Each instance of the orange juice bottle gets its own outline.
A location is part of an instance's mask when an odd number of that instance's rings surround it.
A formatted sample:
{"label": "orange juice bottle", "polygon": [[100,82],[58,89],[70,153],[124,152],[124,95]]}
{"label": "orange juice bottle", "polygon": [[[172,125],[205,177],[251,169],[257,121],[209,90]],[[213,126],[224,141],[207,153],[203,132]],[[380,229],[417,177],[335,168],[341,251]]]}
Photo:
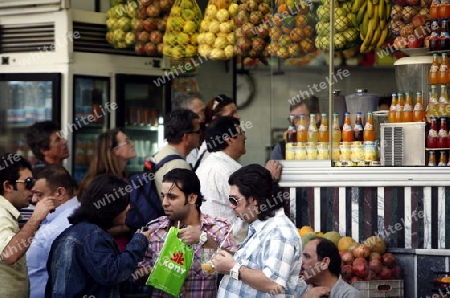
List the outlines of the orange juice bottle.
{"label": "orange juice bottle", "polygon": [[371,142],[375,141],[375,131],[373,125],[373,117],[371,112],[368,112],[367,115],[367,120],[365,125],[363,134],[364,142]]}
{"label": "orange juice bottle", "polygon": [[432,104],[438,103],[439,99],[437,92],[437,86],[435,85],[431,85],[431,91],[429,93],[429,103]]}
{"label": "orange juice bottle", "polygon": [[392,93],[392,100],[390,108],[388,114],[388,123],[395,123],[396,117],[395,119],[396,113],[397,99],[397,95],[396,93]]}
{"label": "orange juice bottle", "polygon": [[448,63],[447,53],[443,52],[445,53],[442,53],[442,62],[440,65],[439,69],[438,80],[439,84],[446,84],[448,83],[447,79]]}
{"label": "orange juice bottle", "polygon": [[339,123],[339,118],[338,113],[334,113],[333,116],[332,135],[332,142],[335,143],[339,143],[341,140],[341,131]]}
{"label": "orange juice bottle", "polygon": [[321,123],[319,128],[318,139],[319,142],[329,142],[329,138],[328,123],[327,114],[323,113],[321,116]]}
{"label": "orange juice bottle", "polygon": [[304,114],[302,114],[298,117],[300,117],[299,122],[297,128],[297,142],[307,142],[307,130],[306,115]]}
{"label": "orange juice bottle", "polygon": [[433,61],[429,71],[429,84],[439,84],[438,74],[440,65],[439,62],[438,54],[437,53],[433,53]]}
{"label": "orange juice bottle", "polygon": [[417,91],[416,95],[417,99],[416,105],[415,105],[413,110],[414,118],[414,122],[424,122],[425,120],[425,113],[423,105],[422,91]]}
{"label": "orange juice bottle", "polygon": [[403,108],[402,118],[402,122],[413,122],[414,118],[413,111],[413,106],[412,102],[411,93],[410,92],[406,92],[406,97],[405,104]]}
{"label": "orange juice bottle", "polygon": [[316,125],[315,118],[315,114],[311,114],[310,117],[310,122],[307,133],[307,142],[314,143],[318,142],[318,131]]}
{"label": "orange juice bottle", "polygon": [[350,116],[350,114],[351,113],[347,112],[345,114],[344,125],[343,123],[342,138],[343,142],[353,142],[354,140],[354,132],[352,128]]}
{"label": "orange juice bottle", "polygon": [[404,97],[403,93],[399,92],[398,95],[398,99],[396,107],[395,122],[399,123],[402,122],[402,116],[404,105],[405,104]]}

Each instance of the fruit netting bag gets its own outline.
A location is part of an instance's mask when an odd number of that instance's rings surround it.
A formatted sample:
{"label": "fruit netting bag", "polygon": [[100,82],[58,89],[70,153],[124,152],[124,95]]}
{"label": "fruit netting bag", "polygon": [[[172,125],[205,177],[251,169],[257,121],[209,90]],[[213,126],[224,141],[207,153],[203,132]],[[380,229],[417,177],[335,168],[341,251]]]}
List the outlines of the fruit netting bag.
{"label": "fruit netting bag", "polygon": [[163,53],[163,36],[166,30],[170,9],[174,3],[174,0],[139,0],[139,4],[136,8],[136,18],[133,24],[133,28],[136,35],[135,52],[142,55],[155,56],[161,56]]}
{"label": "fruit netting bag", "polygon": [[134,46],[135,42],[135,35],[132,29],[132,25],[134,21],[135,15],[135,8],[137,5],[135,1],[131,0],[127,1],[123,0],[110,0],[110,8],[107,12],[106,17],[106,26],[108,30],[106,34],[106,40],[112,45],[116,48],[124,48]]}
{"label": "fruit netting bag", "polygon": [[164,42],[163,51],[164,55],[175,58],[189,58],[195,56],[197,53],[197,39],[200,27],[200,23],[202,19],[202,14],[200,8],[195,0],[176,0],[174,5],[171,9],[169,17],[167,20],[167,29],[164,38]]}
{"label": "fruit netting bag", "polygon": [[284,59],[301,57],[306,54],[316,51],[313,40],[315,35],[314,25],[315,17],[312,8],[311,1],[305,0],[279,0],[275,5],[273,12],[272,19],[273,26],[269,29],[270,43],[268,50],[270,56]]}
{"label": "fruit netting bag", "polygon": [[205,57],[211,60],[226,60],[232,58],[234,55],[235,33],[235,26],[233,20],[234,16],[237,14],[238,6],[235,0],[209,0],[208,4],[205,10],[204,17],[200,25],[200,33],[198,36],[198,52],[200,56]]}
{"label": "fruit netting bag", "polygon": [[355,46],[360,41],[359,34],[359,27],[354,27],[357,25],[356,16],[352,11],[352,2],[335,2],[334,13],[334,32],[331,32],[330,19],[330,9],[329,0],[325,1],[317,8],[316,13],[318,21],[315,27],[317,35],[315,39],[315,44],[317,48],[326,51],[330,51],[330,33],[333,37],[334,47],[334,51],[341,51]]}
{"label": "fruit netting bag", "polygon": [[272,13],[271,0],[241,0],[241,4],[239,4],[237,14],[234,18],[234,23],[236,27],[236,42],[234,50],[236,56],[253,58],[268,57],[268,53],[267,50],[270,42],[269,35],[269,30],[271,26],[272,18]]}
{"label": "fruit netting bag", "polygon": [[178,297],[191,266],[193,258],[193,250],[191,246],[181,241],[177,236],[180,229],[173,227],[171,227],[167,235],[165,242],[146,284],[154,287],[172,295]]}

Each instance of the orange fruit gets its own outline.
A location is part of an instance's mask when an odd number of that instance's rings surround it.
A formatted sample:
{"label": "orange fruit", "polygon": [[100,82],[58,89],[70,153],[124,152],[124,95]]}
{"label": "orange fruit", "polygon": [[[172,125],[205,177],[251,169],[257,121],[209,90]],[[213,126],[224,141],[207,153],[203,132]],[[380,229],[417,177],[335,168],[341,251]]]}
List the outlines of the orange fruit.
{"label": "orange fruit", "polygon": [[304,226],[300,228],[299,231],[300,236],[302,236],[302,237],[309,233],[314,233],[314,229],[312,227],[308,226]]}

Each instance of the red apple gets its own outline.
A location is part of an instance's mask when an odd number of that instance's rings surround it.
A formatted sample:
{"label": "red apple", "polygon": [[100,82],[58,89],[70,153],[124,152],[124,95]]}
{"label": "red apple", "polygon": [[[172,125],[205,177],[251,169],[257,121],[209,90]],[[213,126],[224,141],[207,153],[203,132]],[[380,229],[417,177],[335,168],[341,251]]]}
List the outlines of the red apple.
{"label": "red apple", "polygon": [[352,272],[353,274],[352,266],[350,265],[344,265],[341,269],[341,273],[343,277],[343,278],[348,280],[352,278]]}
{"label": "red apple", "polygon": [[135,52],[142,55],[143,54],[145,53],[145,49],[144,44],[140,43],[137,43],[135,46]]}
{"label": "red apple", "polygon": [[395,265],[396,261],[395,256],[391,253],[384,253],[382,257],[382,261],[383,265],[387,266],[389,268],[393,268]]}
{"label": "red apple", "polygon": [[343,252],[342,256],[341,257],[342,261],[345,265],[348,264],[352,264],[354,262],[355,258],[351,252]]}
{"label": "red apple", "polygon": [[423,44],[423,41],[415,36],[411,35],[408,39],[408,48],[421,48]]}
{"label": "red apple", "polygon": [[380,279],[383,280],[388,280],[392,278],[391,270],[388,268],[384,266],[383,267],[379,275]]}
{"label": "red apple", "polygon": [[154,44],[150,42],[146,43],[145,47],[145,51],[147,55],[151,56],[155,54],[156,52],[156,48],[155,44]]}
{"label": "red apple", "polygon": [[147,19],[143,21],[143,26],[144,30],[150,33],[151,32],[155,30],[158,24],[158,21],[156,19],[152,18],[147,18]]}
{"label": "red apple", "polygon": [[363,244],[358,244],[353,251],[353,253],[356,258],[360,257],[365,258],[369,257],[370,253],[370,249],[367,245]]}
{"label": "red apple", "polygon": [[368,274],[368,267],[367,262],[363,261],[365,262],[359,262],[353,265],[352,270],[356,277],[357,276],[363,278],[365,278]]}
{"label": "red apple", "polygon": [[150,41],[155,44],[163,43],[162,42],[163,38],[163,34],[159,31],[152,31],[150,34]]}
{"label": "red apple", "polygon": [[382,268],[382,264],[380,259],[374,259],[369,262],[369,269],[377,274],[381,272]]}

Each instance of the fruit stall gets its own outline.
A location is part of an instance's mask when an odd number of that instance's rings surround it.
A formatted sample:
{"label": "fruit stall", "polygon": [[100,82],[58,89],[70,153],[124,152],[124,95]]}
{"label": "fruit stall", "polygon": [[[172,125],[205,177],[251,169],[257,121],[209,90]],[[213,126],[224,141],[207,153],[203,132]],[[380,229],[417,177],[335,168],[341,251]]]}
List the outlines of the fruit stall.
{"label": "fruit stall", "polygon": [[[450,209],[448,202],[450,195],[449,190],[450,172],[447,168],[411,167],[387,167],[364,168],[331,167],[330,163],[289,161],[282,161],[283,171],[280,183],[290,194],[290,217],[298,227],[310,226],[298,232],[305,234],[314,231],[334,231],[330,238],[336,242],[341,251],[349,249],[354,253],[342,255],[344,260],[343,275],[360,283],[376,278],[372,283],[378,283],[377,279],[397,277],[402,281],[404,294],[399,297],[426,297],[438,292],[439,287],[448,286],[440,280],[449,275],[450,237],[448,233],[450,222],[448,216]],[[381,271],[378,261],[372,261],[371,252],[380,253]],[[354,264],[354,259],[363,256],[365,260],[362,265]],[[379,274],[369,275],[371,266]],[[389,295],[372,297],[398,297]],[[348,266],[348,262],[352,262],[352,269]],[[391,284],[392,288],[399,285]]]}

